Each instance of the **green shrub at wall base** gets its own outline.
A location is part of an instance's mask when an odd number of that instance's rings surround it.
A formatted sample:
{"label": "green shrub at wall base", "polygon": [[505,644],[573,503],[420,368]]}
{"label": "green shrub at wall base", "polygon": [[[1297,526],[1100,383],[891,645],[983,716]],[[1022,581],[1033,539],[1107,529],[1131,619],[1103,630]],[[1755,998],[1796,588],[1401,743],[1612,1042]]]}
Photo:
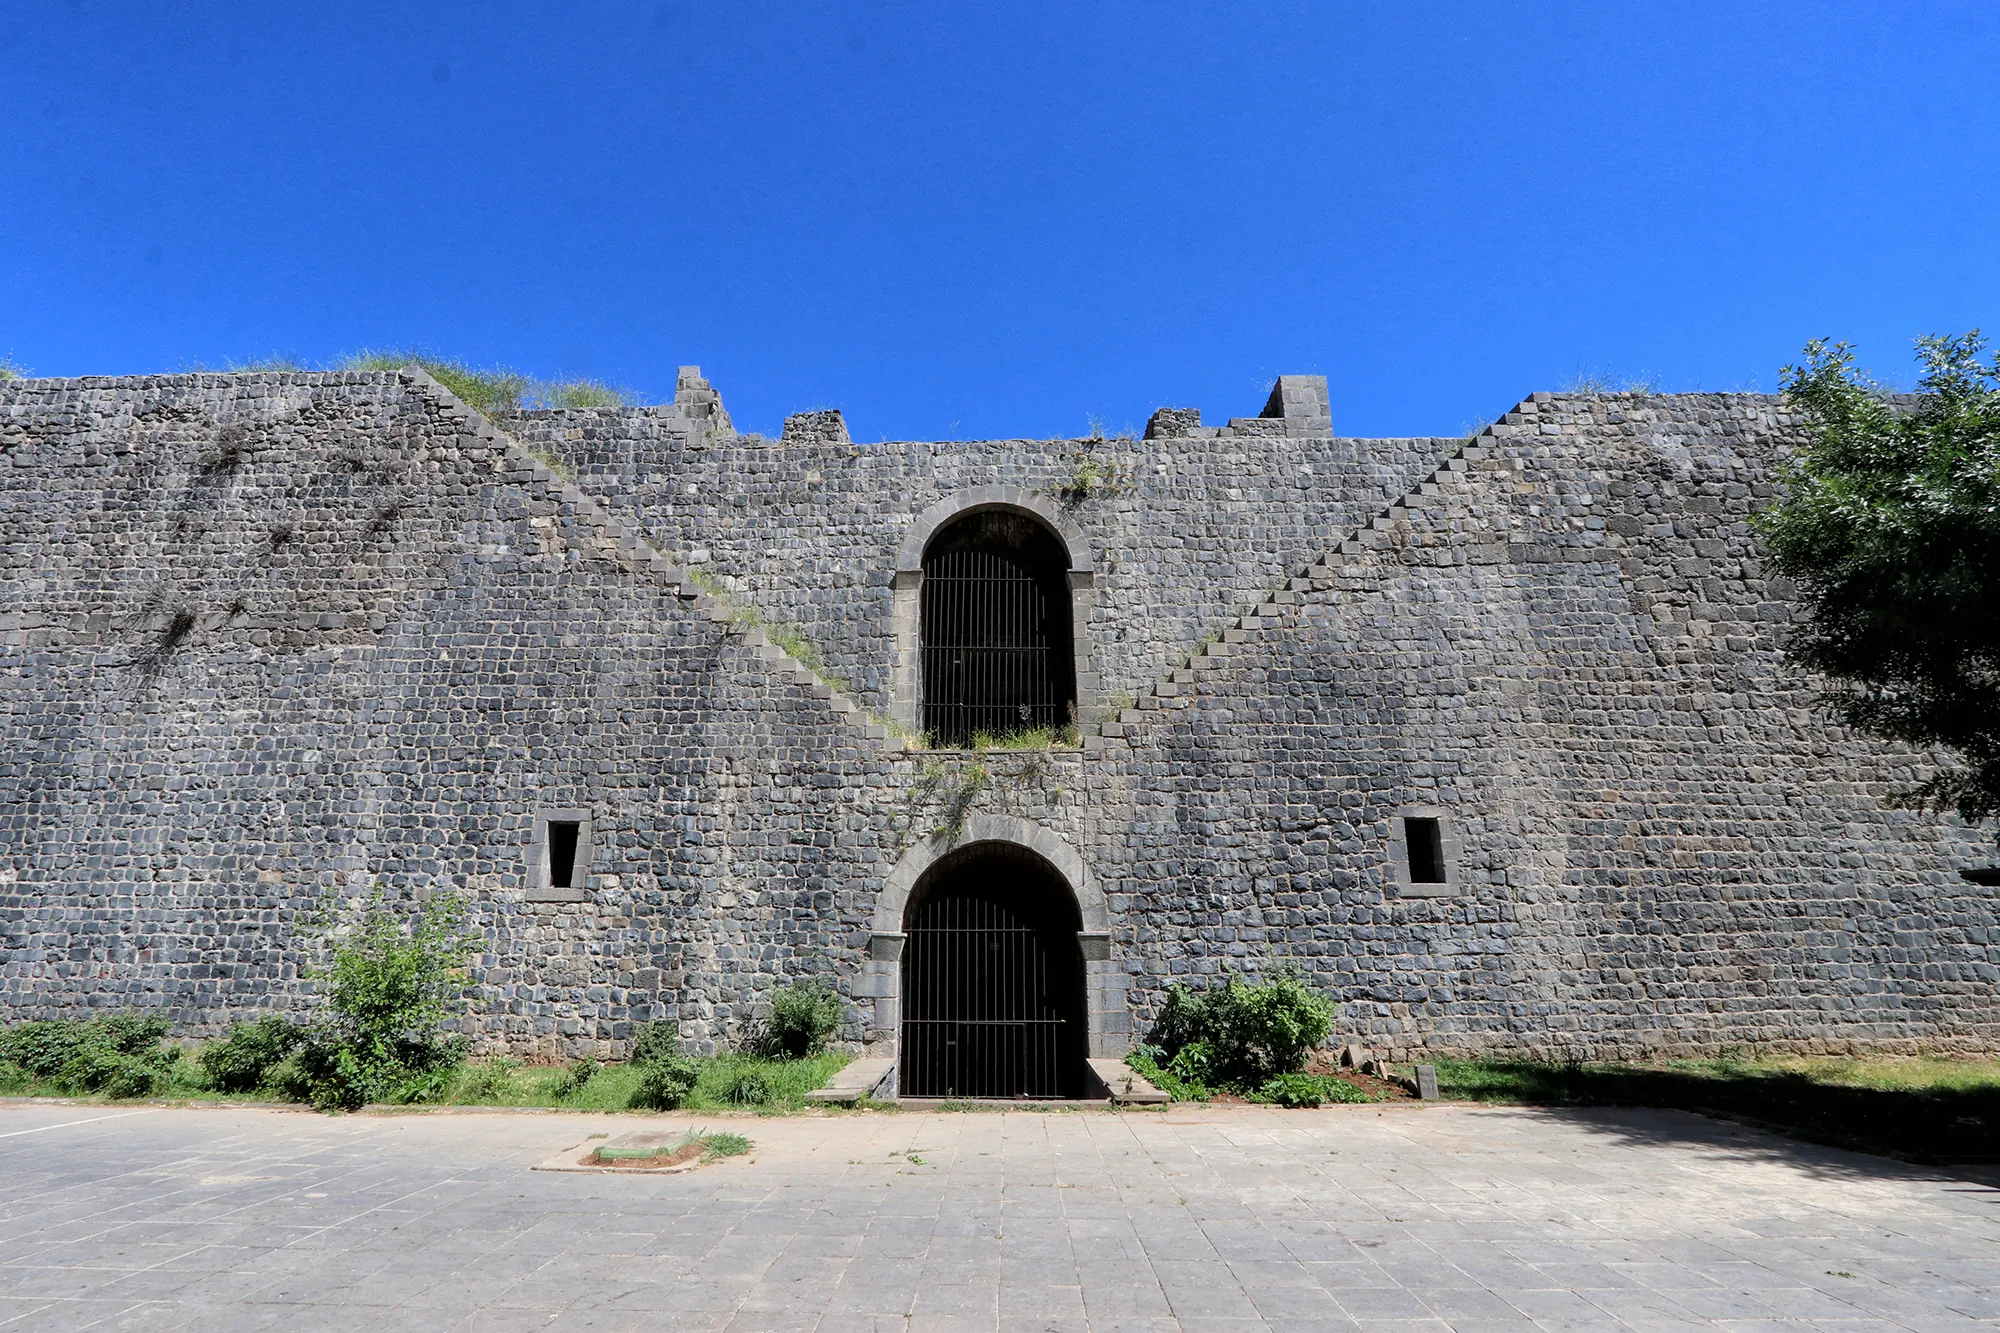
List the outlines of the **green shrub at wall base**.
{"label": "green shrub at wall base", "polygon": [[658,1022],[645,1022],[636,1028],[630,1062],[635,1065],[648,1065],[680,1056],[679,1038],[676,1028],[670,1024]]}
{"label": "green shrub at wall base", "polygon": [[763,1075],[755,1071],[746,1071],[738,1076],[730,1086],[726,1095],[730,1102],[741,1105],[763,1105],[771,1101],[771,1089]]}
{"label": "green shrub at wall base", "polygon": [[72,1053],[77,1043],[83,1024],[69,1020],[40,1020],[14,1024],[0,1034],[0,1059],[23,1069],[35,1079],[53,1080]]}
{"label": "green shrub at wall base", "polygon": [[1215,1075],[1213,1052],[1208,1043],[1203,1041],[1194,1041],[1182,1047],[1167,1063],[1167,1071],[1174,1077],[1184,1083],[1206,1085],[1213,1081]]}
{"label": "green shrub at wall base", "polygon": [[463,1038],[402,1039],[377,1046],[356,1042],[341,1028],[309,1027],[294,1051],[267,1075],[267,1085],[283,1099],[305,1102],[322,1111],[356,1110],[372,1102],[412,1103],[437,1100],[449,1086],[451,1075],[463,1064],[468,1046]]}
{"label": "green shrub at wall base", "polygon": [[640,1080],[631,1097],[631,1106],[644,1109],[670,1110],[679,1106],[693,1090],[699,1078],[700,1066],[693,1060],[677,1054],[648,1062],[643,1066]]}
{"label": "green shrub at wall base", "polygon": [[1164,1060],[1164,1053],[1157,1047],[1142,1045],[1126,1058],[1128,1066],[1177,1101],[1206,1102],[1213,1094],[1213,1089],[1199,1082],[1183,1079],[1173,1073]]}
{"label": "green shrub at wall base", "polygon": [[161,1045],[171,1026],[166,1018],[156,1015],[125,1014],[94,1020],[46,1020],[15,1024],[0,1034],[0,1063],[16,1066],[37,1080],[48,1082],[72,1094],[102,1094],[122,1098],[151,1096],[163,1090],[183,1054],[178,1047]]}
{"label": "green shrub at wall base", "polygon": [[1325,1040],[1331,1028],[1333,1004],[1291,972],[1284,972],[1254,986],[1231,974],[1223,984],[1197,992],[1178,985],[1170,989],[1147,1040],[1167,1057],[1167,1068],[1179,1079],[1251,1093],[1273,1078],[1298,1071],[1313,1048]]}
{"label": "green shrub at wall base", "polygon": [[566,1100],[580,1094],[604,1067],[596,1059],[583,1057],[575,1061],[564,1073],[553,1089],[558,1098]]}
{"label": "green shrub at wall base", "polygon": [[453,894],[437,894],[424,901],[396,900],[379,885],[367,899],[345,907],[331,897],[317,913],[314,928],[331,940],[330,961],[306,973],[326,986],[327,1007],[270,1079],[277,1091],[325,1111],[356,1109],[370,1102],[431,1100],[443,1095],[451,1073],[464,1063],[469,1045],[465,1037],[443,1035],[443,1023],[461,1007],[465,985],[464,964],[475,948],[467,902]]}
{"label": "green shrub at wall base", "polygon": [[756,1053],[775,1059],[802,1059],[821,1053],[843,1018],[843,1005],[839,995],[825,986],[815,983],[795,983],[780,988],[773,996],[771,1013],[764,1022],[762,1032],[751,1044]]}
{"label": "green shrub at wall base", "polygon": [[442,1063],[429,1069],[407,1072],[393,1083],[384,1098],[388,1102],[404,1105],[434,1104],[443,1101],[450,1091],[458,1071],[458,1063]]}
{"label": "green shrub at wall base", "polygon": [[1292,1072],[1269,1080],[1257,1091],[1257,1101],[1293,1108],[1314,1108],[1328,1102],[1366,1102],[1374,1100],[1369,1094],[1342,1079],[1326,1076]]}
{"label": "green shrub at wall base", "polygon": [[251,1092],[264,1085],[268,1077],[305,1038],[305,1028],[280,1016],[272,1015],[232,1026],[224,1040],[209,1043],[200,1053],[199,1061],[208,1085],[216,1091],[227,1093]]}
{"label": "green shrub at wall base", "polygon": [[1168,1062],[1187,1046],[1205,1040],[1212,1030],[1212,1025],[1206,991],[1199,991],[1177,984],[1170,987],[1148,1035],[1147,1044],[1159,1049],[1161,1062]]}

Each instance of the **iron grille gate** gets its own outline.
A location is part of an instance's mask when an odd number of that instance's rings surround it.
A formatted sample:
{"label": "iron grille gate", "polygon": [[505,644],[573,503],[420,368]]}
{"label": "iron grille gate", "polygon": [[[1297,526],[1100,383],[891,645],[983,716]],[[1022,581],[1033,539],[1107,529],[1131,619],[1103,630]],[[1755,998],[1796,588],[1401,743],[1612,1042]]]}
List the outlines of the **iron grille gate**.
{"label": "iron grille gate", "polygon": [[924,902],[907,930],[903,972],[903,1027],[898,1092],[911,1097],[1059,1097],[1073,1095],[1065,1057],[1073,1038],[1060,996],[1064,981],[1053,941],[991,895],[943,894]]}
{"label": "iron grille gate", "polygon": [[965,745],[981,732],[997,735],[1067,723],[1067,704],[1051,654],[1048,598],[1034,576],[1006,555],[987,550],[965,549],[942,552],[926,560],[922,587],[924,727],[943,746]]}

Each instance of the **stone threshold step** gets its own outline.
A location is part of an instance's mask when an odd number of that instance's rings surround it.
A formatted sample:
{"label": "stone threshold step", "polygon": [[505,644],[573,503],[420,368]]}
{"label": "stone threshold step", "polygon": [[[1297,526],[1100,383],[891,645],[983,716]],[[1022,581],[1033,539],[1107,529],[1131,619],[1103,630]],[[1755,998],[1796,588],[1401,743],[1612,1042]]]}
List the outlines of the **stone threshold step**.
{"label": "stone threshold step", "polygon": [[854,1060],[837,1072],[825,1087],[808,1091],[804,1099],[810,1103],[850,1103],[872,1096],[894,1073],[894,1060],[875,1058]]}

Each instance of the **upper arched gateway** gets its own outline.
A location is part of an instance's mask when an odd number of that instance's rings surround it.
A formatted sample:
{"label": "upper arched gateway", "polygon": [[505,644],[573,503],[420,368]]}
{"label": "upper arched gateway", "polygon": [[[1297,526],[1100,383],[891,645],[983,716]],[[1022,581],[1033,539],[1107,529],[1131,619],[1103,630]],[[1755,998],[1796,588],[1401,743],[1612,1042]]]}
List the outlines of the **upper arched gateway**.
{"label": "upper arched gateway", "polygon": [[981,738],[1067,727],[1075,718],[1074,646],[1065,551],[1049,527],[1015,510],[986,509],[958,517],[935,533],[924,554],[920,599],[922,730],[937,746],[966,746]]}
{"label": "upper arched gateway", "polygon": [[1084,642],[1093,579],[1086,540],[1074,523],[1046,498],[1016,487],[982,487],[931,506],[914,521],[901,546],[894,578],[896,653],[892,710],[898,721],[947,747],[968,745],[975,736],[1069,726],[1093,700],[1095,683]]}

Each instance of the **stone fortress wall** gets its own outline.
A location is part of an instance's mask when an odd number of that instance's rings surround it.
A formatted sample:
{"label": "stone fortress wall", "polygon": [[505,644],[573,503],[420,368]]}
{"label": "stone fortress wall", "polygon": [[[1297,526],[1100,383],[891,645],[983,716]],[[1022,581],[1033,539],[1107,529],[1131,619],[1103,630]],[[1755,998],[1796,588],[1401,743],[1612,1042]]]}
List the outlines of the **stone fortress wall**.
{"label": "stone fortress wall", "polygon": [[[1165,662],[1216,627],[1220,610],[1248,606],[1286,580],[1300,553],[1362,524],[1427,473],[1457,440],[1332,438],[1321,380],[1293,416],[1240,417],[1205,429],[1194,411],[1164,414],[1148,438],[854,443],[838,412],[809,413],[790,419],[780,440],[710,431],[713,391],[691,366],[674,406],[614,412],[540,412],[511,415],[501,424],[531,449],[562,461],[585,491],[641,522],[655,543],[810,636],[859,701],[889,711],[895,649],[892,575],[914,517],[980,487],[1031,494],[1077,527],[1089,545],[1093,579],[1083,634],[1102,704],[1149,684]],[[1100,478],[1085,495],[1075,483],[1086,466]]]}
{"label": "stone fortress wall", "polygon": [[[2000,912],[1956,870],[1993,859],[1987,836],[1883,804],[1924,760],[1830,728],[1780,659],[1787,591],[1764,576],[1748,525],[1793,425],[1776,399],[1746,395],[1533,397],[1473,441],[1334,438],[1321,381],[1287,376],[1266,415],[1203,428],[1191,413],[1158,413],[1145,439],[853,445],[835,413],[795,417],[777,442],[732,434],[716,392],[691,371],[671,408],[478,418],[419,373],[37,379],[0,385],[0,997],[11,1015],[159,1005],[192,1029],[306,1002],[294,932],[322,894],[453,887],[472,897],[486,937],[471,1028],[525,1055],[616,1054],[637,1019],[672,1019],[696,1047],[730,1041],[775,983],[822,974],[852,997],[851,1040],[893,1040],[899,895],[945,844],[943,805],[971,758],[914,752],[878,722],[900,706],[897,562],[921,524],[983,494],[1045,514],[1083,551],[1078,638],[1093,678],[1082,749],[995,757],[964,835],[1029,842],[1057,863],[1084,902],[1094,1049],[1118,1051],[1173,979],[1296,962],[1342,999],[1343,1029],[1392,1050],[1985,1049],[2000,1047]],[[532,876],[536,811],[579,810],[588,819],[588,886],[551,892]],[[1446,820],[1453,882],[1419,887],[1398,862],[1396,820],[1420,812]],[[805,632],[827,660],[809,671],[742,614],[747,608]]]}

